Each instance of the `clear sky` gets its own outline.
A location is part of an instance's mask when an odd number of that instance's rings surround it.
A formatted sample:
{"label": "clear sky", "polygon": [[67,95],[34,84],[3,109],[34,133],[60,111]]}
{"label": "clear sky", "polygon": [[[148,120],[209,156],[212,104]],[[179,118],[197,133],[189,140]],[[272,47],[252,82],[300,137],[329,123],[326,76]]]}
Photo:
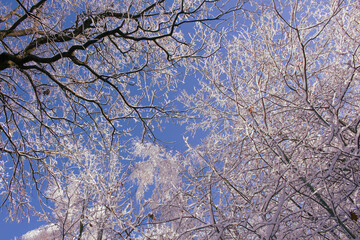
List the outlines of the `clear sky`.
{"label": "clear sky", "polygon": [[[171,121],[165,125],[163,131],[155,130],[154,132],[156,136],[159,140],[159,143],[174,151],[184,151],[186,148],[185,144],[183,140],[183,136],[188,137],[189,144],[194,145],[199,143],[201,138],[204,134],[199,134],[196,138],[192,138],[191,133],[186,133],[185,127]],[[29,231],[36,229],[42,225],[47,224],[44,222],[39,222],[36,217],[30,217],[28,222],[28,219],[23,219],[21,223],[6,221],[7,213],[6,209],[3,209],[0,214],[1,219],[0,224],[0,239],[8,240],[14,239],[21,236]],[[196,82],[194,78],[197,76],[188,76],[187,81],[183,84],[179,84],[178,88],[179,92],[175,92],[172,94],[178,94],[183,88],[189,92],[193,92]],[[17,4],[15,0],[0,0],[1,2],[6,4],[10,4],[10,6],[16,6]],[[188,32],[193,31],[193,27],[192,24],[187,24],[182,26],[183,29]],[[181,68],[179,78],[184,78],[181,75]]]}

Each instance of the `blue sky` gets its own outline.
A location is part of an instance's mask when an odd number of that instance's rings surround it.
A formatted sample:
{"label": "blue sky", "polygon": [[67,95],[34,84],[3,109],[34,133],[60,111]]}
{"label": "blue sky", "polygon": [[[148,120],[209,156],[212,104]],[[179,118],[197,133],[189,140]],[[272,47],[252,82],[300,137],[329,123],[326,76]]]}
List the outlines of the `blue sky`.
{"label": "blue sky", "polygon": [[[201,132],[196,135],[196,137],[192,137],[192,134],[188,132],[186,134],[186,126],[172,121],[170,120],[169,122],[163,125],[164,127],[163,131],[154,130],[155,135],[158,139],[160,144],[165,145],[169,149],[175,151],[182,151],[186,150],[186,146],[183,139],[184,136],[188,137],[188,141],[190,145],[194,145],[198,144],[205,135],[205,133]],[[5,207],[0,214],[1,220],[0,227],[1,239],[15,239],[15,237],[19,237],[26,233],[39,227],[42,225],[46,224],[46,222],[39,222],[36,217],[31,217],[28,219],[23,219],[21,223],[5,221],[7,214]],[[196,74],[186,77],[185,83],[179,83],[177,90],[180,92],[173,92],[173,97],[180,93],[181,90],[184,89],[190,93],[196,90],[193,89],[196,85]],[[192,32],[194,28],[193,28],[192,24],[186,24],[181,26],[185,32]],[[11,1],[7,0],[0,0],[6,4],[11,4],[11,6],[16,6],[17,4],[15,0]],[[180,67],[179,72],[179,78],[182,79],[185,71],[184,72]],[[37,196],[32,196],[35,198]]]}

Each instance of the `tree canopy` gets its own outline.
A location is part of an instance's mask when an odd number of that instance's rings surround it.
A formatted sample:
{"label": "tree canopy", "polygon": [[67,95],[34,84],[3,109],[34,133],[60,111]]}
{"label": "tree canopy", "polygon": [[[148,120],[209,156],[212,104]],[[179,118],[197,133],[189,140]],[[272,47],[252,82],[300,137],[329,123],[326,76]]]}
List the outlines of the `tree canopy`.
{"label": "tree canopy", "polygon": [[[0,11],[0,138],[1,209],[7,209],[9,219],[16,220],[33,214],[49,224],[25,235],[23,239],[244,239],[357,239],[360,235],[358,219],[360,215],[359,195],[360,91],[359,85],[360,5],[359,1],[291,0],[252,1],[192,0],[159,1],[19,0],[12,6],[3,4]],[[194,137],[204,136],[199,144],[194,144],[184,135],[186,151],[170,150],[153,131],[165,127],[168,120],[181,122]],[[38,195],[39,207],[30,196],[33,191]],[[181,88],[181,82],[191,82],[191,88]]]}

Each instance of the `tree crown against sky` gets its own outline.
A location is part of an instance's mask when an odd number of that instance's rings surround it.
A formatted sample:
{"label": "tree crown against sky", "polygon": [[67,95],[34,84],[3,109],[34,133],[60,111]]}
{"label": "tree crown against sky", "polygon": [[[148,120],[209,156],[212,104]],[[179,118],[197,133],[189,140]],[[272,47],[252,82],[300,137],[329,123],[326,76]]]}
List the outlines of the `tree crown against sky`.
{"label": "tree crown against sky", "polygon": [[[239,2],[213,1],[149,1],[125,2],[55,1],[23,2],[16,8],[6,9],[2,15],[1,98],[3,105],[1,119],[4,203],[12,217],[31,207],[25,186],[31,182],[44,200],[44,211],[33,210],[43,219],[50,223],[39,232],[56,238],[99,239],[103,238],[198,239],[322,239],[357,238],[360,233],[357,220],[360,213],[358,201],[359,167],[359,52],[359,1],[274,1]],[[184,136],[188,151],[182,153],[171,151],[154,141],[153,128],[163,125],[164,117],[181,117],[189,131],[204,131],[207,135],[200,144],[194,145]],[[176,89],[178,69],[194,72],[197,83],[195,91],[178,93],[177,102],[187,111],[179,115],[167,94]],[[182,33],[184,22],[194,23],[191,38]],[[136,120],[142,127],[143,132],[138,141],[128,141],[137,133]],[[210,23],[210,19],[226,21],[228,28],[222,28]],[[144,159],[132,164],[130,159]]]}
{"label": "tree crown against sky", "polygon": [[[15,197],[28,182],[39,183],[44,172],[49,171],[44,176],[50,176],[52,169],[57,166],[48,162],[48,158],[58,155],[70,156],[75,145],[85,145],[86,141],[95,142],[91,148],[110,153],[118,151],[115,146],[120,137],[130,133],[135,125],[128,122],[137,121],[142,125],[143,137],[155,138],[152,131],[161,117],[174,116],[171,100],[167,98],[167,93],[175,88],[177,81],[176,66],[181,64],[181,58],[194,57],[206,48],[202,40],[196,39],[196,43],[184,37],[180,29],[185,23],[202,22],[217,18],[226,13],[218,10],[214,16],[205,11],[217,2],[197,1],[44,1],[18,1],[12,6],[7,6],[3,3],[1,19],[2,28],[1,32],[2,50],[0,58],[2,74],[1,79],[2,122],[1,129],[2,144],[1,149],[3,157],[13,164],[13,171],[9,176],[7,201]],[[25,178],[20,181],[21,176]]]}
{"label": "tree crown against sky", "polygon": [[[356,239],[359,235],[358,219],[359,209],[358,195],[359,177],[359,74],[359,28],[358,17],[359,3],[354,1],[272,1],[267,5],[259,6],[258,11],[245,13],[252,24],[238,24],[236,33],[224,40],[225,50],[209,58],[196,61],[195,68],[202,72],[201,87],[193,94],[186,94],[180,99],[192,110],[190,116],[199,119],[189,129],[204,129],[210,132],[200,146],[189,146],[188,161],[200,163],[195,167],[191,163],[182,176],[187,179],[181,189],[189,189],[180,196],[173,197],[172,201],[180,201],[178,207],[186,205],[192,207],[188,214],[197,214],[185,233],[189,236],[201,236],[199,231],[191,231],[193,223],[206,235],[221,239],[236,239],[244,235],[248,239]],[[172,211],[169,204],[160,204],[159,211]]]}
{"label": "tree crown against sky", "polygon": [[[132,206],[132,192],[125,176],[132,172],[129,154],[132,136],[139,136],[142,142],[147,139],[153,141],[156,137],[152,131],[161,126],[163,119],[177,116],[169,96],[183,77],[177,75],[177,68],[187,66],[183,59],[206,55],[212,53],[204,39],[187,37],[181,31],[188,26],[198,24],[212,31],[207,25],[209,21],[218,20],[241,7],[242,3],[229,4],[218,1],[71,1],[24,0],[10,3],[1,2],[0,36],[1,44],[0,62],[1,136],[1,208],[8,210],[8,219],[15,220],[34,214],[42,219],[56,223],[57,233],[65,237],[73,236],[84,237],[93,234],[108,236],[99,221],[111,221],[103,215],[111,215],[115,227],[108,231],[126,237],[147,218],[148,210]],[[34,207],[33,201],[36,194],[40,202],[40,210]],[[90,225],[96,226],[99,231],[87,231]],[[80,214],[73,209],[84,209]],[[198,34],[197,30],[191,29],[194,35]]]}

